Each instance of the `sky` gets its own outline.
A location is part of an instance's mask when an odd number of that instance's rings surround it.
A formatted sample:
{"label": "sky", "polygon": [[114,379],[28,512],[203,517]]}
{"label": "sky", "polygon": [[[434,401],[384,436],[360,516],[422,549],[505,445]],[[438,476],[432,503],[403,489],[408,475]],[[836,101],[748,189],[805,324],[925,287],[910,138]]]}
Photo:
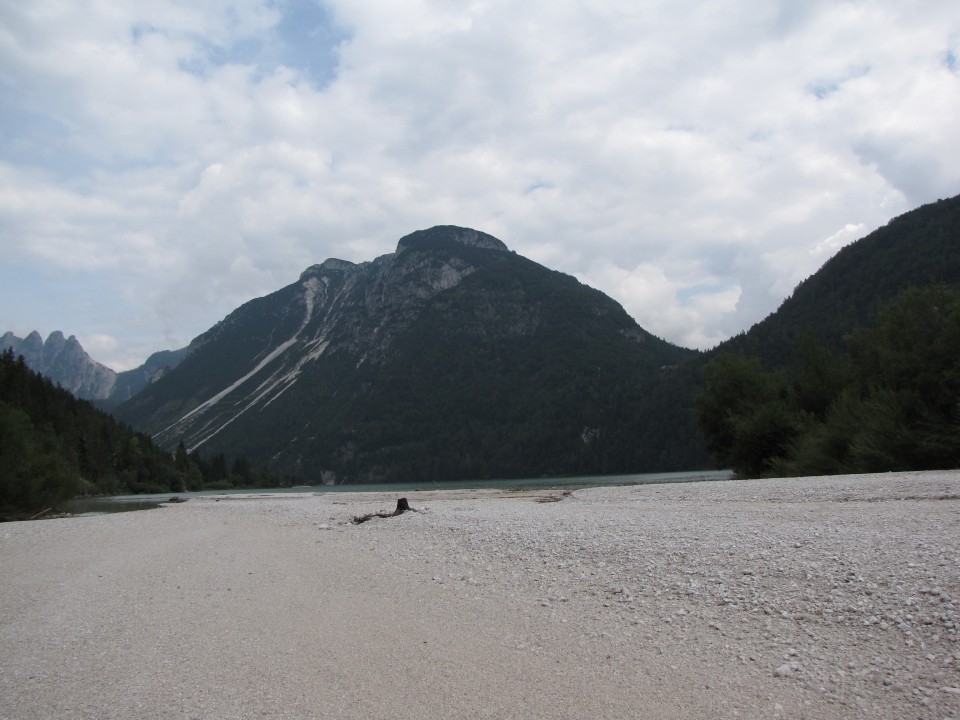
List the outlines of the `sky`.
{"label": "sky", "polygon": [[74,334],[93,358],[119,371],[137,366],[153,351],[183,347],[238,306],[296,281],[302,269],[331,257],[360,262],[394,251],[399,238],[416,230],[449,223],[492,233],[516,252],[613,296],[646,330],[681,346],[707,349],[767,316],[837,250],[916,206],[960,194],[960,15],[955,0],[783,1],[531,0],[33,0],[0,4],[0,331]]}

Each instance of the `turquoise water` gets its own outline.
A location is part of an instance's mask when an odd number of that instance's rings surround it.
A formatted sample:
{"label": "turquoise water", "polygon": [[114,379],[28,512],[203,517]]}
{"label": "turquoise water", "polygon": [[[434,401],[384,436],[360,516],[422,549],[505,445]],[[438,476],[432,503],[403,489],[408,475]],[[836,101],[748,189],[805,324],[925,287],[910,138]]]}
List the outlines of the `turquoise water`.
{"label": "turquoise water", "polygon": [[426,483],[404,483],[282,487],[278,488],[237,488],[226,490],[209,490],[197,492],[171,493],[100,498],[80,498],[72,501],[72,512],[115,512],[155,507],[175,495],[183,498],[240,494],[329,493],[362,492],[381,492],[398,493],[437,490],[493,489],[507,490],[522,489],[561,488],[573,489],[578,488],[645,484],[694,482],[726,480],[732,476],[730,471],[705,470],[683,472],[552,478],[457,481]]}
{"label": "turquoise water", "polygon": [[73,515],[99,515],[99,514],[151,509],[159,507],[161,502],[168,500],[172,496],[168,494],[163,496],[137,496],[105,497],[82,497],[69,500],[62,505],[62,510]]}

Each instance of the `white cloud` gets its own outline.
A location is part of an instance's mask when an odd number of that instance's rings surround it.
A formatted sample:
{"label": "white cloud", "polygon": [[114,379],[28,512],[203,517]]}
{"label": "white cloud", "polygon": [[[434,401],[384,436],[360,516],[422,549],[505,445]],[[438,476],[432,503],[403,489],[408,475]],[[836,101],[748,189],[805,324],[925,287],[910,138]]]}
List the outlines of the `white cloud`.
{"label": "white cloud", "polygon": [[629,271],[609,263],[601,263],[579,278],[588,285],[607,288],[607,292],[620,300],[625,309],[649,332],[687,347],[710,347],[725,339],[725,335],[716,331],[710,332],[724,315],[733,312],[741,294],[739,287],[715,278],[700,278],[700,284],[690,285],[669,278],[662,268],[652,264],[644,263]]}
{"label": "white cloud", "polygon": [[[897,3],[665,3],[481,2],[333,0],[319,11],[309,0],[216,2],[188,5],[166,1],[77,4],[38,0],[0,9],[0,249],[36,287],[35,303],[4,298],[0,327],[57,327],[84,337],[109,335],[141,355],[189,340],[245,300],[291,283],[305,266],[332,256],[361,261],[392,250],[398,238],[414,229],[447,223],[470,225],[497,235],[520,253],[576,276],[617,298],[647,329],[680,344],[707,347],[761,319],[838,248],[913,206],[960,192],[960,138],[953,126],[960,115],[960,76],[956,67],[960,22],[951,2],[927,1],[922,12]],[[23,292],[23,280],[0,292]]]}
{"label": "white cloud", "polygon": [[[118,339],[112,336],[104,334],[94,334],[92,335],[84,335],[77,338],[84,349],[94,360],[105,357],[117,358],[125,351]],[[135,360],[129,364],[120,363],[124,366],[116,369],[122,370],[136,367],[139,363]]]}

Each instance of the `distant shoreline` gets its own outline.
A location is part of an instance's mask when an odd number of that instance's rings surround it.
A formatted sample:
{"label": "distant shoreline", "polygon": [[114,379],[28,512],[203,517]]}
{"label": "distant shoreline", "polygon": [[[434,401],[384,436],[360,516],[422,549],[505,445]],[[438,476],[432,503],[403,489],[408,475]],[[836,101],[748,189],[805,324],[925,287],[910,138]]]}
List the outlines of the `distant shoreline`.
{"label": "distant shoreline", "polygon": [[116,496],[116,499],[158,499],[168,497],[173,494],[185,497],[200,497],[222,495],[361,493],[370,492],[416,492],[444,490],[464,490],[495,489],[500,490],[549,488],[558,487],[605,487],[665,483],[692,482],[709,482],[731,479],[733,473],[728,470],[694,470],[663,473],[645,473],[602,476],[576,476],[570,477],[448,481],[428,483],[371,483],[332,485],[302,485],[272,488],[236,488],[176,493],[162,493]]}

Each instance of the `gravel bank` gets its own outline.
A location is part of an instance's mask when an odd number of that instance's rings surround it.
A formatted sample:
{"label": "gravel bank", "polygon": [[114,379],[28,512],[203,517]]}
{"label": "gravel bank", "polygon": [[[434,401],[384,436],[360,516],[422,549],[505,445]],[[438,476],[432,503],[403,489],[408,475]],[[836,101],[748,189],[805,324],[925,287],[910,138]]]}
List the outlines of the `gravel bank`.
{"label": "gravel bank", "polygon": [[274,496],[260,499],[201,499],[145,512],[0,525],[0,718],[917,718],[960,718],[960,471],[647,486],[539,493],[450,492],[406,494],[416,512],[354,526],[352,516],[394,507],[395,494]]}

